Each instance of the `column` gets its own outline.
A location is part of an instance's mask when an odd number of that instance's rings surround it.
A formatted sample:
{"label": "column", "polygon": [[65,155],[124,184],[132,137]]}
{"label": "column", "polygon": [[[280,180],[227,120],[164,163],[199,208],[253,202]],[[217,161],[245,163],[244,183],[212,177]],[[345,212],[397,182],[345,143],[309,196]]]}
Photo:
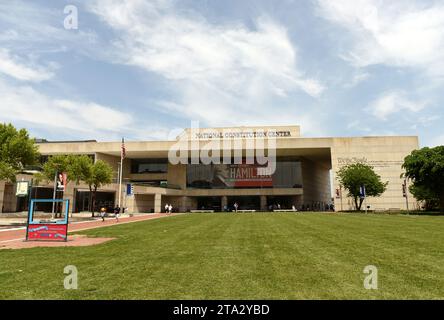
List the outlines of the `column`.
{"label": "column", "polygon": [[266,211],[268,210],[267,205],[267,197],[265,195],[261,195],[260,198],[260,208],[262,211]]}
{"label": "column", "polygon": [[63,199],[68,199],[69,201],[69,211],[68,213],[70,217],[72,217],[75,203],[74,204],[75,199],[74,195],[75,191],[74,187],[74,183],[70,182],[66,185],[65,189],[66,188],[64,192],[63,193]]}
{"label": "column", "polygon": [[224,211],[224,207],[229,205],[228,204],[227,196],[222,196],[221,199],[221,211]]}
{"label": "column", "polygon": [[0,213],[3,213],[4,201],[5,186],[5,182],[4,181],[0,181]]}
{"label": "column", "polygon": [[161,209],[161,194],[155,194],[154,197],[154,211],[155,213],[159,213],[162,212]]}
{"label": "column", "polygon": [[136,202],[135,197],[136,197],[135,193],[134,195],[127,197],[126,200],[125,206],[126,208],[125,213],[129,213],[127,214],[134,213],[138,213],[138,211],[135,204]]}
{"label": "column", "polygon": [[180,205],[179,210],[181,212],[185,212],[187,211],[188,197],[184,196],[182,196],[180,201]]}

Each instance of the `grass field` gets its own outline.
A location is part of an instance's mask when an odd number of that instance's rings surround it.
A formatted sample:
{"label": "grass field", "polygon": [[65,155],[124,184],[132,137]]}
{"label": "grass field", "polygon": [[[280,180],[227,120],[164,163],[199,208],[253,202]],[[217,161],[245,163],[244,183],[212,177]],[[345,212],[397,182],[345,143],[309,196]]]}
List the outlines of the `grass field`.
{"label": "grass field", "polygon": [[[108,243],[90,247],[40,248],[17,250],[0,250],[0,299],[240,299],[383,299],[444,298],[444,217],[419,216],[309,213],[267,214],[189,214],[81,232],[90,236],[113,237],[118,238]],[[378,266],[379,290],[367,290],[362,286],[365,275],[362,271],[366,265]],[[79,273],[79,289],[66,291],[63,286],[65,265],[75,265]]]}

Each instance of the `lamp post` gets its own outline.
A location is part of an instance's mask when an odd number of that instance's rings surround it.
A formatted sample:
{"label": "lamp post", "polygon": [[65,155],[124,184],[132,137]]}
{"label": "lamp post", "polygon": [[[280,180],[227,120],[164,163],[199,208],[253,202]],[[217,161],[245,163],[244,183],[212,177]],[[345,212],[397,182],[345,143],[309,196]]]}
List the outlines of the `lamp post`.
{"label": "lamp post", "polygon": [[[53,200],[57,199],[56,198],[57,186],[57,182],[58,170],[55,171],[54,181],[53,198]],[[52,203],[52,219],[56,218],[55,217],[55,202],[54,200]]]}
{"label": "lamp post", "polygon": [[409,211],[408,196],[407,189],[408,191],[407,186],[407,178],[404,178],[403,189],[403,196],[405,197],[406,203],[406,207],[408,213]]}
{"label": "lamp post", "polygon": [[118,191],[118,206],[120,209],[121,204],[122,192],[122,177],[123,165],[123,161],[119,162],[118,163],[118,186],[119,184]]}
{"label": "lamp post", "polygon": [[340,199],[341,213],[343,210],[343,206],[342,191],[342,185],[340,185]]}

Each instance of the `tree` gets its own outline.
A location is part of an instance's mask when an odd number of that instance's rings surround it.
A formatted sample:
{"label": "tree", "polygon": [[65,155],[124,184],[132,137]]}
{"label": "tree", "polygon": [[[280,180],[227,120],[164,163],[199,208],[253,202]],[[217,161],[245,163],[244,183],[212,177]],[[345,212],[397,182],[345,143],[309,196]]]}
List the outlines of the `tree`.
{"label": "tree", "polygon": [[91,165],[89,167],[84,173],[83,180],[89,186],[90,194],[90,201],[92,217],[94,217],[94,214],[96,198],[97,189],[104,185],[108,184],[112,182],[113,175],[113,171],[112,167],[103,161],[99,160]]}
{"label": "tree", "polygon": [[[71,180],[77,181],[78,182],[76,173],[73,170],[73,166],[76,161],[78,156],[70,155],[53,155],[48,158],[48,161],[43,164],[41,172],[34,175],[35,184],[39,184],[41,180],[42,181],[46,181],[48,183],[53,183],[55,179],[55,175],[58,173],[67,173],[66,184]],[[55,217],[57,214],[58,210],[56,210]],[[57,197],[57,191],[56,189],[56,199]]]}
{"label": "tree", "polygon": [[423,186],[411,184],[409,188],[410,193],[414,196],[416,200],[421,201],[424,203],[424,209],[429,211],[434,209],[439,208],[439,198],[432,192],[427,188],[424,188]]}
{"label": "tree", "polygon": [[28,165],[32,165],[36,163],[39,155],[34,139],[31,139],[26,129],[17,130],[12,124],[0,124],[0,180],[5,180],[15,182],[16,175]]}
{"label": "tree", "polygon": [[75,156],[69,155],[54,155],[49,157],[47,161],[42,165],[42,171],[38,174],[35,175],[36,180],[39,181],[44,180],[48,182],[54,181],[55,175],[63,172],[67,173],[67,180],[74,180],[77,178],[72,174],[71,169],[72,164],[75,160]]}
{"label": "tree", "polygon": [[419,150],[415,150],[404,159],[404,163],[402,166],[405,170],[405,176],[409,178],[413,181],[413,185],[410,189],[414,196],[420,198],[426,195],[430,200],[437,199],[439,200],[440,211],[444,211],[444,146],[438,146],[433,148],[425,147]]}
{"label": "tree", "polygon": [[89,200],[89,208],[94,218],[95,205],[97,189],[104,185],[112,182],[113,174],[113,170],[111,166],[100,160],[94,163],[93,159],[86,155],[56,155],[50,157],[47,162],[43,166],[43,170],[40,177],[48,181],[53,180],[56,172],[67,172],[67,181],[72,181],[78,184],[82,182],[88,185],[90,191]]}
{"label": "tree", "polygon": [[348,192],[348,196],[354,199],[356,210],[360,211],[363,200],[360,196],[360,187],[365,185],[366,196],[377,197],[384,193],[387,187],[388,182],[383,183],[380,176],[376,174],[371,166],[363,163],[354,163],[342,167],[337,173],[338,179],[340,183]]}

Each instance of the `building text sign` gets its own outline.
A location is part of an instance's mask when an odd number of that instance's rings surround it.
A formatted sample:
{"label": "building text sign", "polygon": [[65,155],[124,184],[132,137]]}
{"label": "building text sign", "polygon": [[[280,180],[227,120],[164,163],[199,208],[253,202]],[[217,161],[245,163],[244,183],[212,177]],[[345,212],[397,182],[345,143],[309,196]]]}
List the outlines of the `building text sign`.
{"label": "building text sign", "polygon": [[251,130],[253,131],[227,131],[219,132],[221,131],[207,132],[198,132],[194,134],[194,139],[202,140],[219,139],[245,139],[264,138],[268,138],[273,137],[271,138],[291,137],[291,131],[287,130],[277,131],[278,130],[261,131],[257,131]]}

